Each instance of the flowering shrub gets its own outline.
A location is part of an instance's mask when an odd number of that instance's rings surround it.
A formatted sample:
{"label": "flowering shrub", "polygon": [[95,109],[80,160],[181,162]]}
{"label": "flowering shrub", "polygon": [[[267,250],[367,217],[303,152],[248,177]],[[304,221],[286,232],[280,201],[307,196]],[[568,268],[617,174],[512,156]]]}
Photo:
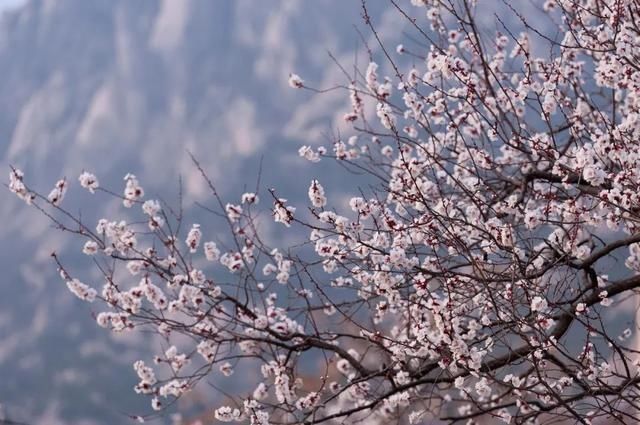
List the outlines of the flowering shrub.
{"label": "flowering shrub", "polygon": [[[133,366],[140,380],[134,391],[150,396],[152,408],[161,410],[215,370],[228,377],[245,365],[257,365],[261,373],[252,391],[215,410],[216,419],[223,422],[280,423],[413,423],[485,421],[512,423],[572,422],[631,423],[638,420],[640,381],[638,353],[628,330],[618,336],[607,324],[605,314],[640,287],[640,3],[629,0],[549,0],[538,3],[558,26],[547,30],[535,28],[512,6],[523,30],[517,35],[506,26],[492,38],[477,25],[475,1],[411,0],[415,9],[391,3],[424,39],[426,46],[403,45],[389,52],[363,6],[363,15],[386,61],[372,62],[342,88],[350,105],[344,119],[355,135],[326,147],[301,147],[299,155],[310,162],[332,159],[367,172],[379,186],[351,197],[348,209],[330,208],[321,177],[310,182],[308,192],[313,221],[302,221],[296,208],[271,190],[272,216],[284,231],[308,231],[315,257],[307,259],[294,248],[266,246],[257,224],[258,194],[246,192],[233,203],[224,203],[210,183],[211,192],[227,222],[233,244],[210,241],[205,223],[188,224],[187,234],[179,232],[181,217],[156,200],[147,200],[136,176],[126,175],[122,203],[138,215],[131,223],[108,217],[89,227],[62,208],[69,181],[60,180],[46,198],[27,187],[21,170],[11,169],[9,187],[16,195],[57,220],[48,210],[63,212],[75,225],[56,224],[85,238],[82,251],[95,259],[105,277],[102,283],[83,284],[55,257],[63,279],[76,297],[102,305],[96,323],[115,332],[157,331],[171,348],[158,355],[153,366],[141,360]],[[88,192],[109,194],[92,174],[84,172],[78,181]],[[413,55],[416,65],[404,70],[392,55]],[[294,89],[311,89],[297,74],[290,74],[289,83]],[[612,256],[624,257],[624,267],[611,270]],[[191,346],[173,345],[179,335],[188,335]],[[125,267],[127,278],[115,272]]]}

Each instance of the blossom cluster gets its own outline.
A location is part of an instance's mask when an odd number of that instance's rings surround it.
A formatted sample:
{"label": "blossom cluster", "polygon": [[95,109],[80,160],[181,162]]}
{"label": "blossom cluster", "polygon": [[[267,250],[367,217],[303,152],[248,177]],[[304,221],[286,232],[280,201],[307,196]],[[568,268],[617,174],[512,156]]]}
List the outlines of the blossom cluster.
{"label": "blossom cluster", "polygon": [[[137,392],[149,395],[156,411],[194,388],[205,375],[224,381],[247,363],[260,368],[251,391],[213,412],[218,422],[285,423],[368,423],[497,420],[507,423],[536,423],[573,417],[583,423],[632,420],[640,405],[638,358],[629,330],[616,335],[607,311],[640,287],[640,69],[640,5],[622,0],[546,0],[539,5],[559,24],[548,38],[521,18],[518,31],[501,31],[488,38],[477,26],[475,1],[411,0],[431,32],[418,55],[409,44],[396,48],[396,55],[416,57],[410,65],[385,50],[385,63],[372,60],[345,85],[345,139],[334,140],[331,146],[301,146],[299,156],[314,163],[325,157],[370,173],[370,189],[354,189],[345,205],[328,206],[328,191],[314,178],[308,188],[309,222],[298,208],[271,190],[273,220],[283,232],[309,232],[306,243],[293,247],[269,247],[261,236],[255,211],[258,193],[247,193],[228,203],[215,196],[229,231],[229,241],[210,241],[208,223],[183,223],[158,201],[148,199],[136,176],[127,174],[122,202],[144,219],[100,218],[94,230],[74,221],[83,240],[82,251],[102,264],[105,281],[100,292],[72,277],[59,262],[65,282],[74,295],[86,301],[101,300],[106,309],[95,316],[99,325],[119,333],[152,328],[166,340],[168,348],[157,356],[155,367],[136,361]],[[46,198],[27,188],[22,171],[12,168],[8,188],[26,202],[61,210],[68,183],[62,178]],[[79,183],[92,194],[102,189],[94,175],[83,171]],[[311,88],[298,74],[290,74],[289,85],[297,89]],[[363,16],[373,35],[378,35],[365,6]],[[536,43],[545,43],[547,55],[535,56]],[[114,281],[118,266],[129,272],[122,281]],[[185,334],[190,344],[181,347],[176,341]],[[625,266],[611,271],[612,257]]]}

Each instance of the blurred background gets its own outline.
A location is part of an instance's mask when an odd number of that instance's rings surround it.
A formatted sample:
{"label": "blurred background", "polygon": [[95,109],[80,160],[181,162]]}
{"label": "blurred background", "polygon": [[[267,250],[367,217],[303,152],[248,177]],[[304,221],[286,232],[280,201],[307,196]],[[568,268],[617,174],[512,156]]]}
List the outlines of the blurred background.
{"label": "blurred background", "polygon": [[[97,199],[80,189],[76,178],[84,169],[98,175],[102,185],[121,193],[125,173],[137,174],[149,198],[160,198],[177,203],[180,180],[190,221],[202,222],[206,239],[215,239],[218,230],[193,203],[211,201],[207,188],[189,158],[189,150],[197,157],[224,197],[235,204],[245,189],[254,190],[260,162],[262,166],[261,189],[273,187],[293,204],[305,199],[310,179],[321,174],[332,205],[342,202],[341,193],[357,185],[360,179],[342,171],[335,173],[329,160],[311,166],[296,155],[300,145],[319,145],[352,135],[341,119],[350,106],[343,90],[319,94],[289,88],[288,74],[295,71],[313,87],[326,88],[349,83],[328,52],[352,74],[355,63],[363,69],[368,61],[359,30],[371,47],[376,45],[362,23],[360,2],[339,0],[0,0],[0,168],[8,176],[10,164],[23,170],[28,184],[46,195],[56,180],[66,176],[72,185],[64,205],[93,223],[102,217],[112,218],[120,202]],[[28,424],[130,424],[127,415],[150,413],[149,399],[133,393],[136,377],[130,364],[140,358],[148,360],[161,348],[154,339],[140,333],[116,335],[97,327],[93,318],[101,306],[85,304],[68,292],[49,254],[54,250],[88,283],[102,283],[81,252],[82,241],[51,228],[50,223],[4,188],[0,192],[0,348],[0,418]],[[392,53],[399,41],[412,49],[419,49],[406,36],[407,23],[385,1],[369,1],[369,14]],[[215,392],[205,384],[185,398],[179,407],[188,423],[211,407]],[[616,319],[621,329],[631,325],[632,314]],[[489,9],[483,4],[485,23],[495,31]],[[528,17],[540,12],[523,2]],[[170,416],[157,423],[172,423]]]}
{"label": "blurred background", "polygon": [[[287,87],[289,72],[297,73],[318,88],[348,82],[327,52],[351,70],[362,42],[354,26],[363,26],[359,1],[143,0],[0,0],[0,168],[8,175],[10,164],[24,170],[29,185],[46,194],[57,179],[66,176],[72,185],[65,205],[93,222],[117,208],[117,202],[96,201],[78,188],[77,177],[83,169],[97,174],[102,184],[120,193],[126,172],[136,173],[149,196],[177,200],[178,182],[182,179],[186,206],[207,201],[208,193],[186,152],[193,152],[224,195],[237,202],[245,186],[254,188],[259,162],[263,162],[262,187],[275,187],[291,202],[305,197],[310,179],[332,165],[322,163],[312,168],[297,156],[297,148],[304,144],[326,143],[340,133],[349,102],[343,92],[316,95]],[[130,363],[159,349],[152,339],[131,335],[114,335],[97,327],[91,315],[101,310],[72,297],[57,274],[50,253],[56,251],[76,270],[84,268],[88,283],[93,275],[89,263],[79,255],[81,244],[77,238],[54,231],[46,220],[3,188],[0,192],[0,376],[0,418],[32,424],[115,424],[131,422],[126,415],[150,413],[149,400],[132,392],[137,379]],[[370,12],[384,33],[400,37],[401,19],[381,2],[372,2]],[[187,411],[204,411],[211,398],[207,386],[185,399]]]}

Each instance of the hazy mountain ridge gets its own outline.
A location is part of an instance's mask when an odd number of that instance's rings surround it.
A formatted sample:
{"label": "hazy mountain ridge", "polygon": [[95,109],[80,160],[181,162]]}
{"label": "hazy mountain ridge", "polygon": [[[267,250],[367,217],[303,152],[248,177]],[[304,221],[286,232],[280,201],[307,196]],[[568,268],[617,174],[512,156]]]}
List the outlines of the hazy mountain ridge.
{"label": "hazy mountain ridge", "polygon": [[[291,198],[304,196],[307,187],[292,186],[290,174],[312,177],[306,163],[293,159],[298,146],[331,133],[347,101],[340,92],[318,97],[287,88],[288,72],[297,72],[312,81],[328,85],[345,81],[326,53],[329,49],[341,60],[352,61],[358,37],[351,25],[360,22],[359,2],[235,1],[133,1],[35,0],[5,14],[0,21],[0,142],[4,170],[11,164],[24,169],[29,183],[46,193],[55,180],[65,175],[77,190],[76,176],[85,168],[99,175],[103,184],[120,191],[124,173],[136,172],[150,194],[175,195],[178,177],[182,174],[189,199],[206,199],[207,193],[185,151],[193,151],[225,193],[241,193],[244,183],[253,186],[259,157],[264,156],[264,184],[277,185]],[[49,224],[5,190],[0,197],[2,264],[5,272],[0,291],[0,402],[11,419],[39,423],[122,423],[122,413],[148,408],[147,400],[133,394],[134,375],[130,366],[136,351],[147,349],[148,342],[125,336],[115,340],[91,322],[91,309],[68,294],[49,257],[53,249],[73,259],[79,251],[78,241],[49,230]],[[67,205],[91,218],[99,212],[90,195],[70,193]],[[373,5],[375,16],[382,15],[381,4]]]}

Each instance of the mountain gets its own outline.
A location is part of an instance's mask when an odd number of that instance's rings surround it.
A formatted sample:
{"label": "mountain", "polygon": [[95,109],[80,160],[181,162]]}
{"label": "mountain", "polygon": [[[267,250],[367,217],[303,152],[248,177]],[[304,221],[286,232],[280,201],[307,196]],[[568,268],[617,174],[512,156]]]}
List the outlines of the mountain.
{"label": "mountain", "polygon": [[[263,161],[263,185],[277,187],[291,199],[303,198],[312,175],[327,169],[309,169],[308,164],[296,159],[298,146],[325,141],[342,128],[339,118],[347,107],[347,99],[341,91],[317,95],[287,87],[288,74],[294,71],[321,88],[347,82],[327,53],[331,51],[341,64],[351,67],[361,42],[352,24],[361,24],[359,2],[330,1],[172,0],[32,0],[1,15],[0,29],[0,164],[8,174],[10,164],[25,170],[28,183],[46,194],[56,180],[65,175],[74,186],[82,169],[96,173],[103,184],[120,192],[124,173],[136,173],[149,193],[177,200],[178,180],[183,179],[186,203],[208,200],[207,190],[186,153],[193,152],[225,195],[239,196],[245,185],[255,185],[258,164]],[[49,255],[55,250],[73,263],[78,260],[79,242],[50,228],[49,222],[4,190],[0,192],[0,263],[4,272],[0,281],[0,403],[7,418],[32,424],[110,424],[127,422],[125,414],[149,412],[148,400],[132,393],[135,377],[130,363],[149,351],[152,339],[114,336],[96,327],[91,315],[96,312],[67,292]],[[72,194],[67,205],[87,217],[99,217],[113,208],[114,204]],[[383,2],[372,2],[372,16],[383,25],[392,25],[400,19],[387,11]],[[87,279],[98,276],[86,267]]]}

